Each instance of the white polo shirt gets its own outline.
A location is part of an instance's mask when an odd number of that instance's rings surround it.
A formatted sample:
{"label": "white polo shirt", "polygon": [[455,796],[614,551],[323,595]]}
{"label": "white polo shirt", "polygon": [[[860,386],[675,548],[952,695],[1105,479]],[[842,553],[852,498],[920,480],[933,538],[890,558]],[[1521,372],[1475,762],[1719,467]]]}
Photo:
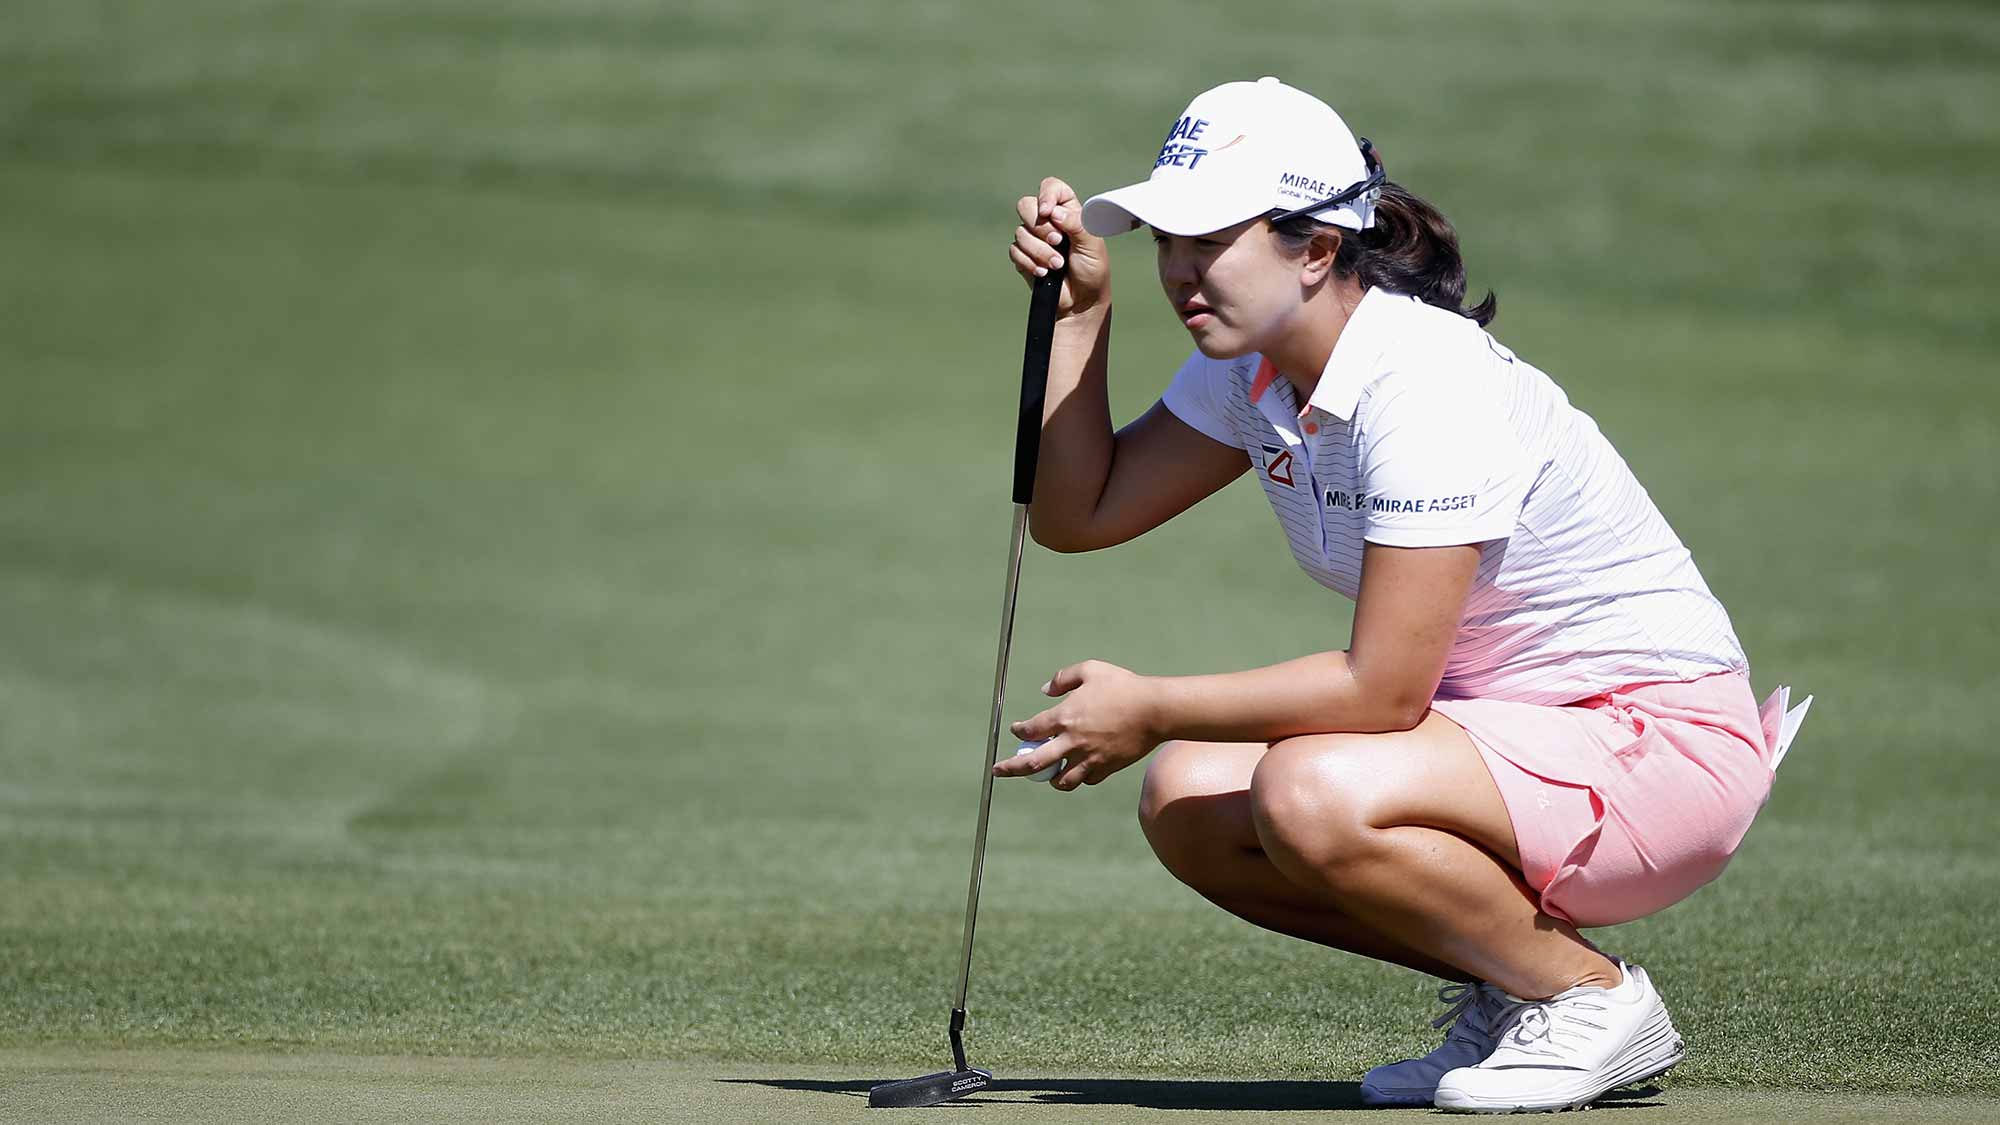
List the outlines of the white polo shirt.
{"label": "white polo shirt", "polygon": [[1288,381],[1258,355],[1216,361],[1196,352],[1178,372],[1162,400],[1180,420],[1216,441],[1245,450],[1301,567],[1318,582],[1351,598],[1358,596],[1363,541],[1405,548],[1482,543],[1481,560],[1437,696],[1562,704],[1638,683],[1679,681],[1748,667],[1727,615],[1706,586],[1687,551],[1609,442],[1551,379],[1507,350],[1469,319],[1387,290],[1370,289],[1346,325],[1310,400],[1302,410]]}

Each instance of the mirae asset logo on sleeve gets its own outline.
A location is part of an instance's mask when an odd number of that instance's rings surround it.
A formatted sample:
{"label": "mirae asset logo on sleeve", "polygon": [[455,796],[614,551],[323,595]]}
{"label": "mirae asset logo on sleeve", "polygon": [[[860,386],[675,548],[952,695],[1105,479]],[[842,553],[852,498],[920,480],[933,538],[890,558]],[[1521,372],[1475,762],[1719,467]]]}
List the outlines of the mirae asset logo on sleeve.
{"label": "mirae asset logo on sleeve", "polygon": [[[1412,500],[1326,488],[1321,491],[1322,506],[1326,508],[1392,514],[1436,513],[1469,510],[1476,508],[1476,494],[1469,494]],[[1292,488],[1295,484],[1293,471],[1294,459],[1291,452],[1274,445],[1262,443],[1261,447],[1266,455],[1265,470],[1269,480]]]}
{"label": "mirae asset logo on sleeve", "polygon": [[1351,494],[1336,489],[1325,489],[1321,498],[1325,507],[1390,514],[1414,514],[1468,510],[1476,507],[1476,493],[1419,500],[1407,500],[1362,493]]}

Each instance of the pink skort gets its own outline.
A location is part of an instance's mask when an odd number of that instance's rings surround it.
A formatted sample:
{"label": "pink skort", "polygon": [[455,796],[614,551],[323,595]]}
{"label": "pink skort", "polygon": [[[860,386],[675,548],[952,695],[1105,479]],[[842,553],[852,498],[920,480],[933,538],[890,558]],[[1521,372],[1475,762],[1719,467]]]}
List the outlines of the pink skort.
{"label": "pink skort", "polygon": [[1747,675],[1726,672],[1690,682],[1635,685],[1560,707],[1491,700],[1437,700],[1432,707],[1464,728],[1480,751],[1502,795],[1514,826],[1524,877],[1545,912],[1580,927],[1610,926],[1652,914],[1687,897],[1721,873],[1770,793],[1776,735],[1756,703]]}

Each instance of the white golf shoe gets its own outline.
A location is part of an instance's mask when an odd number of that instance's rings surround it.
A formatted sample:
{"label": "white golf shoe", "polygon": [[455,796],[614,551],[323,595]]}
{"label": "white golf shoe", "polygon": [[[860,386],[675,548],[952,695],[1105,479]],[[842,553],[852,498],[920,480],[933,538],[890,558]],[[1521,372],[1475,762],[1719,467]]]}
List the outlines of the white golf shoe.
{"label": "white golf shoe", "polygon": [[1613,989],[1578,986],[1545,1001],[1520,1002],[1510,1010],[1493,1052],[1480,1063],[1449,1071],[1438,1080],[1434,1103],[1438,1109],[1463,1112],[1545,1112],[1581,1108],[1615,1088],[1657,1076],[1682,1060],[1685,1047],[1649,977],[1639,967],[1620,963],[1625,979]]}
{"label": "white golf shoe", "polygon": [[1437,998],[1450,1006],[1431,1025],[1437,1028],[1450,1027],[1442,1044],[1425,1056],[1377,1066],[1367,1072],[1360,1085],[1360,1099],[1369,1106],[1432,1106],[1440,1077],[1451,1070],[1474,1065],[1493,1053],[1508,1012],[1516,1002],[1498,988],[1488,984],[1456,983],[1443,987]]}

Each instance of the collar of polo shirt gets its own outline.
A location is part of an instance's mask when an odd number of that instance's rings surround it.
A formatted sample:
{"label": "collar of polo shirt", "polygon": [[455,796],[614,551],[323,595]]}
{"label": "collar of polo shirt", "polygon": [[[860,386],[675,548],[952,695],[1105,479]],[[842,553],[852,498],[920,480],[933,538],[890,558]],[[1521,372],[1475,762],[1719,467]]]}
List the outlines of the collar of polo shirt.
{"label": "collar of polo shirt", "polygon": [[[1300,415],[1315,409],[1347,421],[1352,419],[1362,388],[1379,372],[1381,358],[1390,343],[1398,304],[1409,299],[1372,286],[1348,317],[1311,396],[1300,409]],[[1278,374],[1268,359],[1264,359],[1250,395],[1254,404]]]}

